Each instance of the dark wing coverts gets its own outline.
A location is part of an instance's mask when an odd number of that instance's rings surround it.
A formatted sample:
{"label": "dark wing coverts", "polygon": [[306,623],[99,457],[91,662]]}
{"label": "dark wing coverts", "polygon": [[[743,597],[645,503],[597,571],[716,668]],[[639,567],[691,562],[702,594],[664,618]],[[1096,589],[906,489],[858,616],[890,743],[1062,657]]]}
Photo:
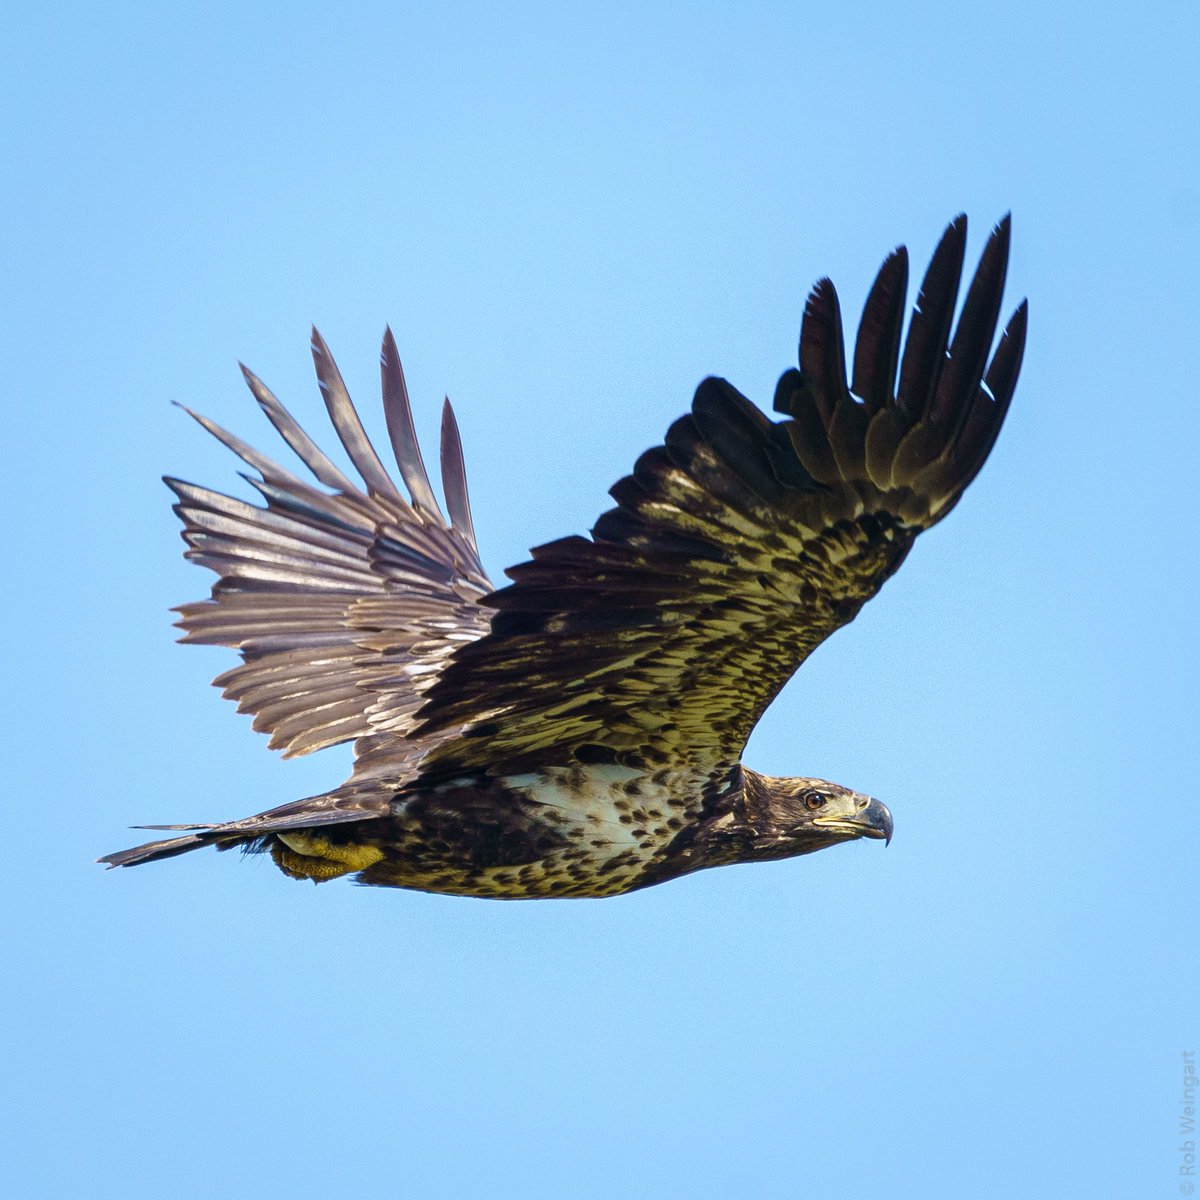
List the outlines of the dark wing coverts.
{"label": "dark wing coverts", "polygon": [[1024,344],[1026,305],[1015,310],[984,377],[1004,286],[1009,240],[1008,218],[992,232],[951,342],[949,338],[963,260],[967,221],[961,216],[947,228],[922,284],[895,385],[907,281],[907,254],[901,247],[885,261],[867,301],[855,346],[852,387],[847,387],[839,303],[831,281],[819,282],[805,307],[797,369],[780,379],[774,406],[786,419],[774,424],[724,380],[709,378],[698,388],[690,414],[672,424],[663,445],[647,451],[611,492],[616,502],[586,537],[568,537],[534,549],[530,560],[506,572],[514,582],[482,601],[495,610],[489,635],[461,648],[429,691],[412,737],[449,736],[423,760],[428,773],[485,768],[496,774],[573,760],[674,764],[712,773],[737,761],[750,731],[769,702],[812,649],[855,614],[899,565],[918,533],[944,517],[980,469],[998,434],[1016,382]]}

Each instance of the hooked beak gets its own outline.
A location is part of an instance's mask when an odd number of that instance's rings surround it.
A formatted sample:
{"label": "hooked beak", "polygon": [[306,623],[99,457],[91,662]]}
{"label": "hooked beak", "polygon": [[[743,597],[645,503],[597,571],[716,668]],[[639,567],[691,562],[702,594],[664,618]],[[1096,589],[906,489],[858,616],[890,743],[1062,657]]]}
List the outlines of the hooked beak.
{"label": "hooked beak", "polygon": [[843,831],[858,836],[884,840],[886,845],[890,842],[893,831],[893,823],[891,814],[887,807],[877,800],[867,797],[862,797],[861,805],[853,818],[844,817],[814,818],[813,824]]}

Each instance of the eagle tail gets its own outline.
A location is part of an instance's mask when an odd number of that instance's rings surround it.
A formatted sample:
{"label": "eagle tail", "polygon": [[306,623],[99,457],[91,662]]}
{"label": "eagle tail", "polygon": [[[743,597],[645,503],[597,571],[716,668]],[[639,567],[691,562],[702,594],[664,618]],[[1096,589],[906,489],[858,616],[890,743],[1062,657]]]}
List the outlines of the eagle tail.
{"label": "eagle tail", "polygon": [[173,857],[204,846],[215,845],[221,850],[240,845],[249,852],[257,852],[265,848],[271,834],[312,830],[334,825],[374,820],[387,816],[391,810],[389,795],[366,793],[360,788],[342,789],[292,802],[241,820],[217,824],[150,825],[136,827],[164,831],[187,831],[181,836],[156,840],[104,856],[97,861],[110,867],[126,867]]}
{"label": "eagle tail", "polygon": [[[172,857],[211,844],[215,841],[207,832],[157,840],[101,857],[97,861],[111,868],[138,865],[142,863],[156,861]],[[218,842],[218,848],[229,848],[222,845]]]}

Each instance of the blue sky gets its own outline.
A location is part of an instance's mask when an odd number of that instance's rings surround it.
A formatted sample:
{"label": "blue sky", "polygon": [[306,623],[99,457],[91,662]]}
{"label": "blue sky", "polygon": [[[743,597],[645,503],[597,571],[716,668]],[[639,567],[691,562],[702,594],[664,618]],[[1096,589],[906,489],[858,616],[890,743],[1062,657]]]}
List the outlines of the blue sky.
{"label": "blue sky", "polygon": [[[20,5],[8,17],[0,88],[8,463],[4,469],[9,842],[5,870],[9,1180],[13,1195],[557,1197],[1144,1197],[1177,1195],[1178,1054],[1200,1040],[1196,924],[1195,374],[1200,226],[1196,5],[1027,4],[349,5]],[[851,322],[886,251],[905,240],[922,267],[945,221],[967,210],[974,258],[992,221],[1011,208],[1015,227],[1006,311],[1030,296],[1030,342],[1017,398],[995,454],[951,519],[924,538],[884,593],[812,658],[754,733],[747,759],[762,771],[830,776],[886,800],[898,827],[891,847],[862,843],[789,862],[711,872],[615,901],[503,904],[289,882],[267,862],[211,853],[111,874],[90,860],[129,843],[132,822],[234,817],[332,786],[348,769],[343,750],[282,764],[208,684],[233,654],[174,646],[167,608],[208,593],[209,576],[183,562],[162,472],[245,493],[231,457],[167,403],[175,399],[276,450],[234,366],[244,358],[328,445],[306,343],[316,321],[375,430],[379,333],[392,323],[426,438],[448,391],[463,427],[479,539],[493,577],[533,544],[590,526],[611,485],[683,410],[704,374],[723,374],[764,407],[793,356],[806,289],[832,274]]]}

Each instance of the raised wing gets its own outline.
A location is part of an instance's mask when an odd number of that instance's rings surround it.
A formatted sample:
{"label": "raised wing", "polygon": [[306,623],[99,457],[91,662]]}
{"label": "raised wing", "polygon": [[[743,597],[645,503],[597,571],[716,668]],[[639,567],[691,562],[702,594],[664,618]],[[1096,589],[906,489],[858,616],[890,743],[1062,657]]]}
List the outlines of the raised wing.
{"label": "raised wing", "polygon": [[852,385],[847,387],[840,310],[832,282],[821,280],[808,298],[799,347],[800,371],[788,370],[778,384],[774,407],[787,418],[775,424],[722,379],[702,382],[691,408],[611,491],[618,506],[602,515],[589,538],[569,537],[534,549],[531,560],[506,572],[514,582],[482,601],[495,610],[490,633],[460,650],[429,692],[413,735],[446,737],[422,762],[431,775],[482,768],[507,773],[550,763],[611,762],[689,766],[711,773],[736,762],[759,715],[816,644],[850,620],[899,565],[916,537],[951,510],[990,452],[1015,388],[1025,337],[1027,305],[1017,308],[983,377],[1004,287],[1009,241],[1008,217],[992,232],[952,339],[948,342],[963,263],[967,221],[961,216],[946,229],[920,289],[895,387],[907,280],[907,253],[900,247],[885,261],[867,300],[855,347]]}
{"label": "raised wing", "polygon": [[454,649],[486,632],[491,614],[476,602],[491,589],[476,549],[457,427],[448,400],[442,413],[442,475],[449,522],[438,506],[417,445],[402,368],[390,330],[385,334],[381,358],[383,398],[389,435],[409,500],[393,484],[363,428],[326,344],[314,329],[312,347],[319,383],[335,430],[363,481],[359,486],[329,460],[257,377],[243,368],[248,385],[272,424],[327,491],[301,480],[203,417],[191,415],[260,474],[250,480],[267,501],[264,508],[171,478],[165,481],[177,493],[188,557],[219,574],[210,599],[179,607],[185,641],[236,647],[244,662],[214,681],[288,757],[356,738],[355,780],[381,773],[401,774],[396,764],[410,759],[415,749],[403,741],[424,692]]}

